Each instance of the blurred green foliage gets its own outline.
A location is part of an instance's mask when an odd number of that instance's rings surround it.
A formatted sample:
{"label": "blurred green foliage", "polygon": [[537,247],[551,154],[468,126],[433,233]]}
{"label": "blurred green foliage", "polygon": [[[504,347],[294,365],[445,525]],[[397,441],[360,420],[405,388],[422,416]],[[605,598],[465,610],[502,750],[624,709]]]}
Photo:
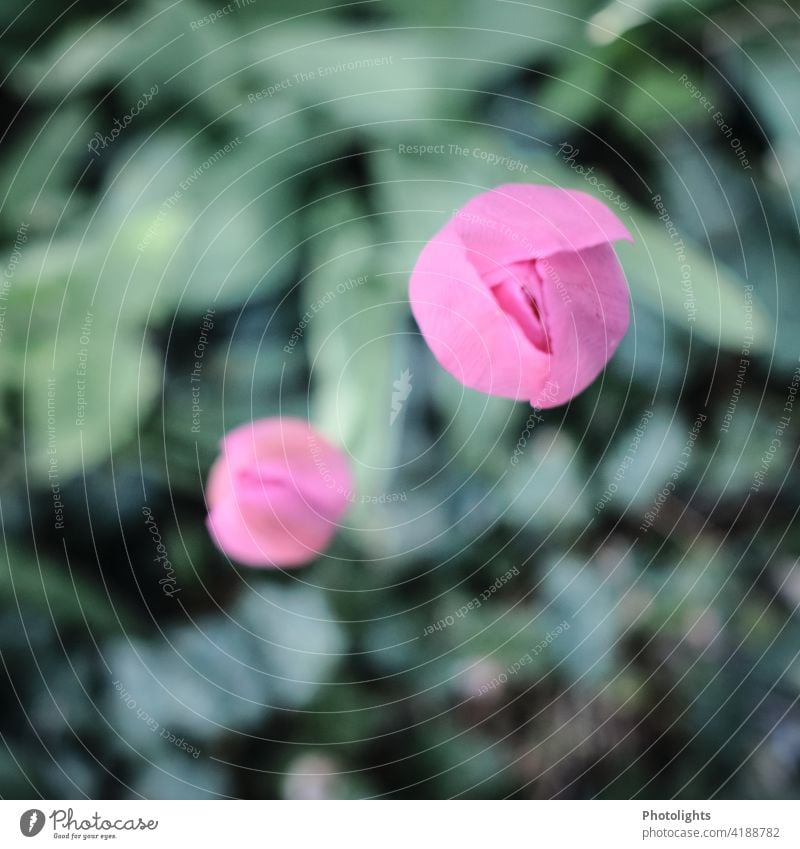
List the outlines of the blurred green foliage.
{"label": "blurred green foliage", "polygon": [[[798,17],[792,4],[719,2],[570,0],[553,3],[365,0],[338,7],[256,0],[200,25],[214,3],[32,4],[7,0],[0,11],[5,126],[0,176],[7,259],[0,335],[3,455],[0,467],[3,708],[0,789],[4,797],[558,796],[565,797],[794,797],[800,790],[800,668],[798,657],[797,421],[790,421],[761,487],[752,486],[779,421],[799,356],[798,242]],[[463,389],[439,369],[414,329],[405,289],[420,247],[462,203],[481,190],[518,179],[618,194],[636,245],[618,247],[634,298],[631,330],[601,379],[569,406],[542,413],[516,467],[508,463],[531,410]],[[203,483],[224,431],[258,416],[307,416],[352,454],[359,494],[332,549],[311,567],[286,574],[237,568],[211,546],[204,525]],[[639,528],[677,464],[693,421],[708,414],[685,470],[647,533]],[[180,593],[168,598],[141,508],[147,504],[157,519]],[[367,276],[316,312],[295,350],[284,349],[304,313],[343,282]],[[405,368],[413,374],[413,392],[396,424],[388,426],[392,383]],[[201,366],[199,426],[190,383],[202,319],[214,315]],[[571,626],[514,675],[507,671],[564,621]],[[520,571],[465,616],[454,616],[513,567]],[[444,145],[444,154],[410,156],[400,145]],[[646,411],[652,412],[631,463],[619,474]],[[746,153],[747,168],[714,116],[718,112]],[[162,738],[163,728],[200,754]],[[475,695],[502,674],[507,682]]]}

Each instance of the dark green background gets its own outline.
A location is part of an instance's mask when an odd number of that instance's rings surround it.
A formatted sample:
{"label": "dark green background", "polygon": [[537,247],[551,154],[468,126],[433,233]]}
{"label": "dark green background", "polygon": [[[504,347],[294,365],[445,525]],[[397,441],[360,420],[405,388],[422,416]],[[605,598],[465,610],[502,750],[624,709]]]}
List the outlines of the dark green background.
{"label": "dark green background", "polygon": [[[648,0],[638,14],[613,3],[379,0],[334,7],[258,0],[199,27],[214,3],[5,1],[0,12],[3,134],[0,178],[7,287],[0,344],[0,520],[2,524],[0,791],[4,797],[575,797],[794,797],[800,783],[800,651],[796,449],[800,410],[794,412],[759,487],[751,488],[777,430],[800,353],[798,57],[800,21],[793,3]],[[407,301],[407,278],[420,248],[456,208],[481,190],[515,180],[597,189],[557,153],[565,142],[580,152],[573,161],[619,193],[629,208],[614,207],[637,241],[618,248],[632,291],[632,328],[602,378],[569,405],[542,414],[516,468],[509,462],[530,408],[466,391],[439,368],[414,328]],[[204,526],[203,484],[223,432],[252,418],[278,414],[305,416],[351,452],[359,496],[326,558],[287,574],[235,567],[211,545]],[[694,420],[707,415],[685,470],[648,533],[639,526],[675,467]],[[203,314],[216,309],[201,369],[199,426],[193,433],[191,374]],[[566,619],[571,626],[501,688],[475,696]],[[283,350],[306,309],[344,280],[369,277],[316,312],[292,354]],[[142,507],[152,509],[180,591],[168,598]],[[613,499],[596,510],[647,410],[654,415]],[[425,629],[480,595],[513,566],[520,571],[468,615],[424,637]],[[88,150],[94,134],[107,135],[154,85],[159,91],[105,149]],[[408,368],[413,392],[390,428],[392,384]],[[86,349],[85,421],[76,427],[79,351]],[[684,305],[676,238],[685,245],[694,312]],[[514,160],[514,169],[449,152],[455,144]],[[747,153],[746,169],[714,116],[718,112]],[[412,156],[399,145],[444,145],[447,153]],[[745,311],[745,285],[753,286],[752,345]],[[671,236],[652,199],[658,195],[676,229]],[[729,428],[722,429],[733,393],[740,393]],[[80,342],[87,312],[93,315],[88,344]],[[289,79],[273,96],[247,97]],[[399,492],[406,500],[368,503]]]}

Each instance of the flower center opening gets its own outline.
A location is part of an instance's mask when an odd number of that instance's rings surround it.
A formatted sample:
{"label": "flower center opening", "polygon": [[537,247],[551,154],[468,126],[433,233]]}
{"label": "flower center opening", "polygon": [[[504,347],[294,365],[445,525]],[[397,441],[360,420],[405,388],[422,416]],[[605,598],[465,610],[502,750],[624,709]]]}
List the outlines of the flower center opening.
{"label": "flower center opening", "polygon": [[546,325],[546,318],[543,307],[542,282],[533,261],[513,263],[484,276],[484,280],[490,286],[493,296],[503,311],[515,321],[527,339],[538,349],[546,353],[551,352]]}

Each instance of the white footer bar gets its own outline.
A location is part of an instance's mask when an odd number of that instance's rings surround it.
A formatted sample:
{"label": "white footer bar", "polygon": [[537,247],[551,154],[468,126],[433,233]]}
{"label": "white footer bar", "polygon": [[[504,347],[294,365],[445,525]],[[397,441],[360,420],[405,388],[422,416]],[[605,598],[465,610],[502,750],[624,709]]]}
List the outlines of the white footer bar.
{"label": "white footer bar", "polygon": [[369,801],[338,802],[210,801],[0,801],[0,847],[73,844],[200,849],[213,846],[225,849],[308,847],[315,849],[468,849],[530,849],[611,847],[618,849],[637,846],[684,847],[800,847],[799,802],[787,801],[642,802],[638,801]]}

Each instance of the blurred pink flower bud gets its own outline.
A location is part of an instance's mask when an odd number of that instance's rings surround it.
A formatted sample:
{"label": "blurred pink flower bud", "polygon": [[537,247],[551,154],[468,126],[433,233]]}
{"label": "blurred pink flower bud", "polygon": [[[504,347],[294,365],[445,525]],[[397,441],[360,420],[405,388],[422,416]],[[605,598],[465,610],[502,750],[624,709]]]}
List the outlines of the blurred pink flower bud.
{"label": "blurred pink flower bud", "polygon": [[476,196],[460,209],[423,249],[409,281],[411,307],[424,338],[441,365],[465,386],[491,394],[530,402],[537,407],[552,407],[566,402],[587,387],[598,376],[624,336],[629,320],[629,291],[611,241],[632,238],[618,218],[602,202],[580,191],[528,184],[507,184]]}
{"label": "blurred pink flower bud", "polygon": [[306,563],[326,549],[349,502],[353,485],[345,456],[301,419],[275,417],[261,420],[238,427],[226,435],[221,444],[222,453],[210,471],[207,488],[208,517],[207,526],[216,545],[232,559],[251,566],[291,567]]}

